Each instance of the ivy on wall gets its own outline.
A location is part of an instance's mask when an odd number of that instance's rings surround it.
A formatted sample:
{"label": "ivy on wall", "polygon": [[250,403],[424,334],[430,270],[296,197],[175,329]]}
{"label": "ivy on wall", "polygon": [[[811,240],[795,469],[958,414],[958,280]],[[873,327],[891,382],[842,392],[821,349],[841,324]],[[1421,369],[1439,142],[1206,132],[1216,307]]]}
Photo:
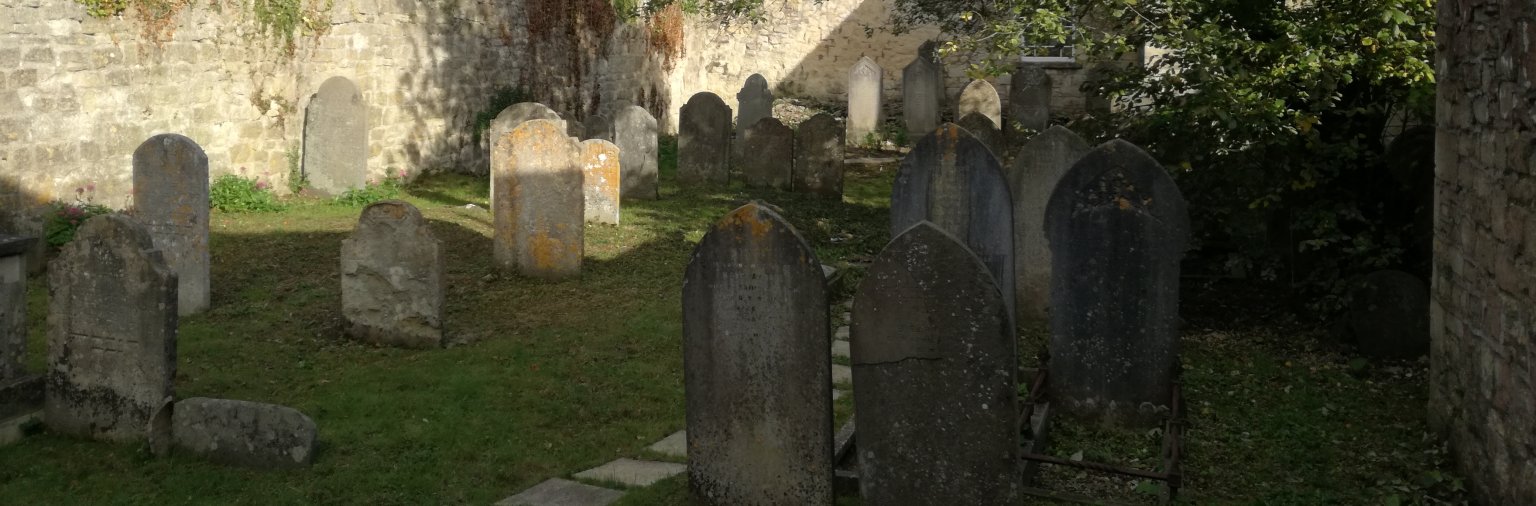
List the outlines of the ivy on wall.
{"label": "ivy on wall", "polygon": [[[324,5],[316,5],[317,0],[295,0],[209,0],[206,5],[211,11],[224,12],[227,6],[233,8],[235,13],[248,13],[262,35],[269,37],[283,49],[285,54],[292,55],[296,46],[296,38],[299,34],[322,35],[329,27],[329,12],[333,5],[333,0],[325,0]],[[140,22],[142,37],[159,45],[171,39],[175,29],[174,17],[193,4],[195,0],[73,0],[85,7],[88,14],[97,18],[121,17],[130,14]]]}

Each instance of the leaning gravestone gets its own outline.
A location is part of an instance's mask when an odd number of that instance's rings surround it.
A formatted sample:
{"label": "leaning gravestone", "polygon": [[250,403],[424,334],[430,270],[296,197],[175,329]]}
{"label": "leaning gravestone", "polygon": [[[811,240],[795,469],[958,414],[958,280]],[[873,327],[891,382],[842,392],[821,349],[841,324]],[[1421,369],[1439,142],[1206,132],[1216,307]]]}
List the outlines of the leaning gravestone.
{"label": "leaning gravestone", "polygon": [[[25,374],[24,364],[27,344],[27,304],[26,289],[27,261],[26,256],[37,238],[14,236],[0,233],[0,386]],[[4,401],[0,399],[0,419],[5,418]]]}
{"label": "leaning gravestone", "polygon": [[364,187],[367,175],[368,147],[367,107],[358,88],[347,78],[336,76],[325,81],[310,101],[306,109],[303,137],[302,170],[312,189],[326,195],[338,195],[348,190]]}
{"label": "leaning gravestone", "polygon": [[621,156],[620,148],[609,141],[593,139],[580,142],[582,173],[583,171],[584,216],[585,222],[618,225],[620,220],[621,178]]}
{"label": "leaning gravestone", "polygon": [[743,179],[748,187],[769,188],[784,190],[791,190],[791,175],[794,158],[794,131],[775,118],[768,117],[762,119],[745,130],[741,144],[747,156],[741,158]]}
{"label": "leaning gravestone", "polygon": [[920,54],[904,68],[902,76],[903,114],[909,138],[916,139],[928,134],[940,125],[941,109],[941,98],[944,94],[943,89],[943,68],[927,54]]}
{"label": "leaning gravestone", "polygon": [[973,80],[963,89],[957,102],[956,118],[963,118],[970,113],[979,113],[992,120],[994,125],[1002,125],[1001,101],[995,87],[985,80]]}
{"label": "leaning gravestone", "polygon": [[177,134],[159,134],[143,142],[133,154],[134,217],[150,231],[156,247],[178,277],[178,312],[184,316],[207,310],[210,304],[209,201],[208,159],[203,150],[191,139]]}
{"label": "leaning gravestone", "polygon": [[1362,278],[1352,292],[1346,320],[1359,351],[1366,356],[1385,358],[1415,358],[1427,352],[1430,344],[1429,301],[1429,287],[1417,277],[1407,272],[1392,270],[1382,270],[1370,273]]}
{"label": "leaning gravestone", "polygon": [[947,233],[959,238],[986,264],[1001,287],[1009,308],[1013,307],[1014,279],[1012,203],[998,160],[980,141],[955,124],[945,124],[920,140],[902,161],[892,190],[890,231],[893,237],[921,221],[929,221]]}
{"label": "leaning gravestone", "polygon": [[841,200],[843,191],[844,151],[843,128],[827,113],[820,113],[797,125],[793,180],[794,190],[798,192],[813,193],[823,197]]}
{"label": "leaning gravestone", "polygon": [[579,276],[584,248],[584,197],[579,145],[567,136],[562,125],[556,121],[540,119],[524,122],[495,142],[496,157],[506,163],[493,169],[493,256],[499,266],[536,279],[557,280]]}
{"label": "leaning gravestone", "polygon": [[736,128],[736,138],[741,139],[747,129],[755,125],[760,119],[772,117],[772,111],[774,96],[765,78],[759,74],[751,74],[737,95],[738,106]]}
{"label": "leaning gravestone", "polygon": [[871,265],[855,296],[851,330],[853,382],[857,387],[854,406],[858,415],[857,440],[861,496],[866,504],[917,505],[944,504],[1019,504],[1021,491],[1018,429],[1016,340],[1007,305],[988,268],[957,239],[928,222],[920,222],[893,239]]}
{"label": "leaning gravestone", "polygon": [[731,121],[731,110],[715,93],[701,92],[694,95],[681,107],[678,141],[678,182],[682,185],[726,185],[729,180]]}
{"label": "leaning gravestone", "polygon": [[1017,145],[1030,136],[1045,130],[1049,126],[1051,118],[1050,102],[1052,91],[1052,82],[1048,73],[1038,65],[1025,64],[1019,67],[1012,76],[1010,84],[1006,123],[1003,137],[1013,145]]}
{"label": "leaning gravestone", "polygon": [[863,55],[850,70],[848,94],[848,109],[846,131],[846,142],[860,144],[879,132],[879,127],[882,121],[883,87],[883,70],[875,61]]}
{"label": "leaning gravestone", "polygon": [[689,488],[705,504],[833,504],[833,488],[830,335],[826,292],[820,264],[813,250],[785,220],[764,204],[752,203],[738,208],[716,223],[696,248],[686,270],[683,287],[683,319]]}
{"label": "leaning gravestone", "polygon": [[437,348],[443,346],[443,319],[445,274],[442,247],[417,209],[409,203],[398,200],[385,200],[368,206],[362,211],[356,227],[349,238],[343,240],[340,254],[342,311],[348,335],[357,340],[378,344],[411,348]]}
{"label": "leaning gravestone", "polygon": [[653,200],[658,198],[658,131],[656,119],[642,107],[630,105],[615,112],[611,126],[612,140],[620,150],[622,198],[633,199]]}
{"label": "leaning gravestone", "polygon": [[1013,199],[1014,219],[1016,313],[1020,321],[1047,323],[1050,303],[1051,254],[1044,230],[1046,206],[1058,182],[1067,171],[1090,150],[1090,146],[1080,137],[1067,128],[1058,125],[1049,128],[1027,140],[1005,173]]}
{"label": "leaning gravestone", "polygon": [[1045,228],[1051,255],[1050,372],[1052,396],[1066,413],[1118,423],[1156,421],[1168,408],[1179,359],[1179,266],[1190,236],[1186,202],[1166,171],[1141,149],[1123,140],[1112,140],[1087,153],[1061,178],[1046,207]]}
{"label": "leaning gravestone", "polygon": [[151,420],[163,416],[172,399],[176,364],[177,308],[177,280],[145,228],[124,215],[104,215],[88,219],[49,267],[50,298],[45,413],[46,425],[54,432],[111,441],[141,441],[150,435]]}
{"label": "leaning gravestone", "polygon": [[317,439],[316,425],[309,417],[291,407],[245,401],[207,398],[190,398],[176,402],[172,415],[172,445],[179,451],[190,453],[217,463],[264,469],[298,468],[308,466],[312,461]]}
{"label": "leaning gravestone", "polygon": [[970,133],[991,151],[1000,161],[1003,155],[1002,134],[992,119],[978,112],[972,112],[959,119],[958,125]]}

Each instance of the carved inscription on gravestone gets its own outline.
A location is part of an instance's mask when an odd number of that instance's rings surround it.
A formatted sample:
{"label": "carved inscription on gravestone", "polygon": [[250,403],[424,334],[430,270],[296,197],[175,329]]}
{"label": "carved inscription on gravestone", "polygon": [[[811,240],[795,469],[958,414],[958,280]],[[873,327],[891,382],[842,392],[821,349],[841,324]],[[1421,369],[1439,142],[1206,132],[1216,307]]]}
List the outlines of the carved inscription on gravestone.
{"label": "carved inscription on gravestone", "polygon": [[621,180],[621,157],[620,148],[609,141],[594,139],[580,142],[585,213],[585,222],[618,225],[620,220]]}
{"label": "carved inscription on gravestone", "polygon": [[850,70],[848,93],[848,109],[846,129],[846,142],[857,144],[863,143],[873,134],[878,134],[883,118],[883,69],[873,60],[866,56],[860,58]]}
{"label": "carved inscription on gravestone", "polygon": [[344,77],[336,76],[325,81],[306,107],[303,137],[303,172],[312,189],[325,195],[338,195],[348,190],[364,187],[367,175],[368,145],[367,107],[359,90],[352,82]]}
{"label": "carved inscription on gravestone", "polygon": [[496,141],[495,148],[504,164],[493,169],[493,254],[498,265],[535,279],[554,280],[579,276],[584,248],[584,215],[583,175],[580,164],[580,147],[565,132],[560,122],[540,119],[524,122]]}
{"label": "carved inscription on gravestone", "polygon": [[708,185],[724,185],[728,183],[731,146],[731,110],[718,96],[708,92],[701,92],[692,96],[686,104],[681,107],[678,140],[678,183],[685,186]]}
{"label": "carved inscription on gravestone", "polygon": [[133,153],[134,217],[148,229],[156,246],[178,277],[178,306],[181,316],[190,315],[207,309],[210,303],[209,192],[208,158],[197,144],[189,138],[175,134],[159,134],[143,142]]}

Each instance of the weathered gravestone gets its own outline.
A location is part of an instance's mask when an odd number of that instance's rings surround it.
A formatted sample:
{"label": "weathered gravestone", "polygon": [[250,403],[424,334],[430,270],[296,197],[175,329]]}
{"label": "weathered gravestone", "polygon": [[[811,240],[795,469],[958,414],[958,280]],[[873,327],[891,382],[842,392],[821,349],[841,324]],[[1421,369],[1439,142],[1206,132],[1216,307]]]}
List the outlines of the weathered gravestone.
{"label": "weathered gravestone", "polygon": [[342,310],[348,336],[364,342],[412,348],[437,348],[443,345],[443,319],[445,274],[442,247],[417,209],[409,203],[398,200],[385,200],[368,206],[362,212],[351,236],[343,240],[340,257]]}
{"label": "weathered gravestone", "polygon": [[1190,236],[1185,198],[1163,168],[1141,149],[1123,140],[1112,140],[1090,151],[1061,178],[1046,208],[1045,227],[1051,255],[1051,300],[1050,387],[1063,412],[1120,423],[1153,422],[1167,410],[1179,360],[1179,266]]}
{"label": "weathered gravestone", "polygon": [[[507,135],[514,128],[525,122],[536,119],[552,120],[558,123],[562,130],[568,130],[568,126],[558,114],[548,107],[542,104],[533,102],[523,102],[506,107],[493,119],[489,127],[489,136],[487,140],[490,153],[488,173],[494,174],[496,167],[505,167],[506,160],[500,157],[504,154],[495,150],[495,143]],[[496,177],[490,177],[490,206],[495,207],[496,183]]]}
{"label": "weathered gravestone", "polygon": [[617,143],[614,136],[614,114],[610,113],[596,113],[589,117],[585,140],[595,139],[604,140]]}
{"label": "weathered gravestone", "polygon": [[150,231],[155,246],[178,277],[178,312],[184,316],[207,310],[210,304],[209,191],[208,159],[203,150],[191,139],[177,134],[159,134],[143,142],[133,153],[133,179],[134,217]]}
{"label": "weathered gravestone", "polygon": [[902,76],[903,116],[909,139],[915,139],[926,135],[938,127],[941,117],[941,101],[944,94],[943,83],[943,67],[932,57],[930,43],[925,43],[926,52],[920,48],[918,56],[904,68]]}
{"label": "weathered gravestone", "polygon": [[618,147],[620,152],[622,199],[634,199],[653,200],[658,198],[658,129],[656,119],[642,107],[631,105],[615,111],[611,126],[612,140]]}
{"label": "weathered gravestone", "polygon": [[[23,375],[27,341],[27,300],[26,295],[27,255],[37,238],[14,236],[0,233],[0,385]],[[0,418],[5,418],[5,413],[0,410]]]}
{"label": "weathered gravestone", "polygon": [[814,193],[823,197],[841,200],[843,191],[844,151],[843,129],[831,115],[820,113],[799,124],[796,132],[793,177],[794,190],[798,192]]}
{"label": "weathered gravestone", "polygon": [[556,280],[579,276],[584,248],[584,196],[579,144],[569,138],[557,121],[539,119],[525,122],[495,142],[495,150],[504,164],[493,169],[493,256],[499,266],[536,279]]}
{"label": "weathered gravestone", "polygon": [[701,92],[694,95],[681,107],[678,141],[678,182],[682,185],[724,185],[728,183],[731,139],[731,110],[715,93]]}
{"label": "weathered gravestone", "polygon": [[764,204],[752,203],[736,209],[714,225],[694,251],[685,274],[683,292],[688,475],[694,496],[706,504],[832,504],[833,491],[830,333],[825,286],[820,265],[813,251],[787,222]]}
{"label": "weathered gravestone", "polygon": [[1050,304],[1051,254],[1044,230],[1046,207],[1053,191],[1064,174],[1091,149],[1080,136],[1060,125],[1051,127],[1027,140],[1005,173],[1013,199],[1014,223],[1016,314],[1020,321],[1047,323]]}
{"label": "weathered gravestone", "polygon": [[620,220],[621,180],[621,156],[620,148],[609,141],[594,139],[580,142],[583,178],[584,218],[586,222],[618,225]]}
{"label": "weathered gravestone", "polygon": [[912,151],[903,158],[892,190],[890,232],[895,236],[921,221],[927,221],[963,241],[988,267],[1002,289],[1009,308],[1014,307],[1013,223],[1011,198],[998,161],[980,141],[955,124],[945,124],[917,142]]}
{"label": "weathered gravestone", "polygon": [[970,133],[991,151],[995,157],[1001,160],[1003,153],[1002,134],[992,119],[978,112],[972,112],[959,119],[958,125]]}
{"label": "weathered gravestone", "polygon": [[1020,66],[1012,75],[1010,84],[1006,123],[1004,129],[1004,137],[1012,145],[1017,145],[1029,137],[1048,128],[1051,120],[1051,111],[1050,104],[1053,85],[1049,74],[1039,65],[1024,64]]}
{"label": "weathered gravestone", "polygon": [[147,229],[123,215],[104,215],[88,219],[49,267],[50,298],[45,422],[54,432],[111,441],[143,440],[151,434],[151,421],[164,415],[172,399],[176,363],[177,309],[177,277],[154,246]]}
{"label": "weathered gravestone", "polygon": [[855,296],[851,331],[853,382],[856,386],[857,442],[861,494],[866,504],[901,505],[964,504],[1018,505],[1021,485],[1018,421],[1016,340],[1007,305],[988,268],[957,239],[928,222],[920,222],[894,238],[871,265]]}
{"label": "weathered gravestone", "polygon": [[741,139],[747,129],[757,124],[760,119],[772,117],[772,111],[774,96],[765,78],[759,74],[752,74],[747,79],[737,95],[738,108],[736,126],[736,138]]}
{"label": "weathered gravestone", "polygon": [[994,125],[1002,125],[1001,100],[994,86],[985,80],[972,80],[962,91],[957,101],[956,118],[963,118],[970,113],[979,113],[992,120]]}
{"label": "weathered gravestone", "polygon": [[303,135],[302,170],[311,188],[325,195],[338,195],[348,190],[364,187],[367,175],[368,147],[367,107],[358,88],[347,78],[336,76],[325,81],[306,107]]}
{"label": "weathered gravestone", "polygon": [[1380,270],[1366,275],[1354,287],[1345,320],[1360,352],[1367,356],[1385,358],[1414,358],[1427,353],[1430,342],[1429,303],[1429,287],[1415,276],[1406,272],[1393,270]]}
{"label": "weathered gravestone", "polygon": [[775,118],[768,117],[762,119],[745,130],[741,144],[746,155],[741,159],[743,180],[749,187],[770,188],[785,190],[791,189],[792,166],[794,161],[794,150],[795,132]]}
{"label": "weathered gravestone", "polygon": [[863,56],[851,67],[848,91],[848,113],[846,119],[846,142],[858,144],[864,143],[879,132],[880,125],[883,120],[883,69],[871,58]]}
{"label": "weathered gravestone", "polygon": [[190,453],[217,463],[265,469],[308,467],[312,460],[317,438],[316,426],[309,417],[291,407],[245,401],[207,398],[188,398],[175,403],[171,421],[172,445],[179,451]]}

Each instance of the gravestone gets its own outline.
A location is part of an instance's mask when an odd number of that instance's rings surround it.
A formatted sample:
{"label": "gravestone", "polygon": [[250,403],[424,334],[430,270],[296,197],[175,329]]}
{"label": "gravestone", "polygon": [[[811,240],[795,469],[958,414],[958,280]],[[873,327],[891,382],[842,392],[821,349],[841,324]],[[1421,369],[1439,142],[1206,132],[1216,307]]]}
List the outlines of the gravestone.
{"label": "gravestone", "polygon": [[[506,161],[499,157],[503,154],[494,149],[496,142],[506,136],[512,129],[525,122],[536,119],[541,119],[555,121],[560,125],[562,130],[570,129],[557,113],[543,104],[532,102],[522,102],[504,108],[491,122],[487,142],[490,152],[488,173],[494,174],[495,168],[505,166]],[[490,206],[495,209],[496,177],[490,177]]]}
{"label": "gravestone", "polygon": [[364,188],[367,176],[368,149],[368,110],[361,93],[353,83],[345,77],[335,76],[325,81],[306,107],[303,137],[302,171],[312,189],[324,195],[339,195],[350,189]]}
{"label": "gravestone", "polygon": [[342,311],[348,335],[354,339],[375,344],[413,348],[438,348],[443,346],[443,320],[445,273],[442,247],[418,210],[409,203],[398,200],[385,200],[370,205],[363,210],[352,234],[342,241],[340,260]]}
{"label": "gravestone", "polygon": [[1044,223],[1051,254],[1051,299],[1050,386],[1055,407],[1065,413],[1112,423],[1137,425],[1157,421],[1167,410],[1179,360],[1179,264],[1190,239],[1186,201],[1163,167],[1143,151],[1125,140],[1112,140],[1090,151],[1062,177],[1048,202]]}
{"label": "gravestone", "polygon": [[1031,136],[1043,131],[1049,127],[1051,119],[1051,98],[1053,87],[1050,75],[1040,65],[1023,64],[1011,76],[1004,138],[1012,145],[1018,145]]}
{"label": "gravestone", "polygon": [[245,401],[207,398],[190,398],[176,402],[172,415],[172,446],[178,450],[221,464],[267,469],[299,468],[307,466],[312,462],[317,439],[316,425],[308,416],[290,407]]}
{"label": "gravestone", "polygon": [[985,80],[972,80],[962,91],[957,102],[956,118],[963,118],[970,113],[979,113],[992,120],[994,125],[1002,125],[1001,100],[994,86]]}
{"label": "gravestone", "polygon": [[758,123],[760,119],[772,117],[772,111],[774,96],[765,78],[759,74],[751,74],[737,95],[738,106],[736,128],[736,138],[741,139],[747,129]]}
{"label": "gravestone", "polygon": [[612,123],[612,140],[618,147],[620,151],[622,198],[631,199],[653,200],[658,198],[658,132],[657,121],[646,109],[631,104],[615,112]]}
{"label": "gravestone", "polygon": [[1428,351],[1430,342],[1429,303],[1429,287],[1417,277],[1407,272],[1392,270],[1383,270],[1370,273],[1362,278],[1352,292],[1349,307],[1345,318],[1360,353],[1369,357],[1406,359],[1421,356]]}
{"label": "gravestone", "polygon": [[1002,141],[1002,134],[995,123],[989,117],[977,112],[972,112],[959,119],[958,125],[970,133],[979,141],[989,149],[995,157],[1001,160],[1004,148]]}
{"label": "gravestone", "polygon": [[729,180],[729,173],[731,134],[731,109],[715,93],[701,92],[694,95],[681,107],[678,140],[678,183],[685,186],[712,185],[726,185]]}
{"label": "gravestone", "polygon": [[747,156],[741,158],[743,180],[750,187],[790,190],[794,152],[795,132],[775,118],[768,117],[762,119],[745,130],[741,144]]}
{"label": "gravestone", "polygon": [[883,69],[871,58],[863,56],[851,67],[848,91],[848,112],[846,120],[846,141],[853,144],[861,144],[867,141],[872,134],[878,134],[883,118]]}
{"label": "gravestone", "polygon": [[611,142],[615,142],[614,131],[614,115],[610,113],[598,113],[589,117],[588,125],[585,140],[595,139],[604,140]]}
{"label": "gravestone", "polygon": [[560,122],[540,119],[524,122],[495,142],[497,158],[506,162],[493,169],[493,256],[499,267],[536,279],[558,280],[579,276],[584,248],[584,196],[579,144],[569,138]]}
{"label": "gravestone", "polygon": [[751,203],[736,209],[716,223],[695,249],[686,270],[683,287],[684,378],[686,390],[687,450],[690,489],[705,504],[833,504],[833,488],[830,335],[825,284],[816,254],[784,219],[764,204]]}
{"label": "gravestone", "polygon": [[895,237],[874,260],[856,294],[852,318],[851,357],[855,395],[860,492],[865,504],[916,505],[945,504],[1020,504],[1021,478],[1018,425],[1016,340],[1007,305],[989,269],[956,238],[928,222],[920,222]]}
{"label": "gravestone", "polygon": [[903,116],[909,139],[916,139],[928,134],[938,127],[941,117],[941,98],[944,94],[943,85],[943,67],[929,55],[920,50],[920,54],[904,68],[902,76],[903,108]]}
{"label": "gravestone", "polygon": [[583,178],[584,218],[586,222],[618,225],[620,220],[621,178],[621,156],[620,148],[609,141],[592,139],[580,143]]}
{"label": "gravestone", "polygon": [[45,422],[53,432],[110,441],[134,441],[148,438],[152,420],[164,415],[172,399],[176,364],[177,308],[177,280],[145,228],[126,216],[111,214],[90,218],[80,227],[74,240],[67,244],[49,267],[50,300],[45,405]]}
{"label": "gravestone", "polygon": [[824,113],[819,113],[799,124],[797,129],[793,175],[794,190],[798,192],[813,193],[826,198],[841,200],[843,191],[844,151],[843,129],[831,115]]}
{"label": "gravestone", "polygon": [[143,142],[133,153],[134,217],[150,232],[155,245],[178,278],[178,311],[183,317],[208,309],[210,302],[209,199],[208,159],[203,150],[191,139],[177,134],[159,134]]}
{"label": "gravestone", "polygon": [[[24,364],[27,342],[27,299],[26,295],[27,255],[37,238],[14,236],[0,233],[0,385],[25,374]],[[0,410],[0,418],[5,418],[4,410]]]}
{"label": "gravestone", "polygon": [[1027,140],[1005,173],[1013,200],[1014,218],[1016,314],[1021,322],[1047,323],[1050,304],[1051,254],[1044,230],[1046,206],[1061,177],[1091,149],[1080,136],[1060,125],[1051,127]]}
{"label": "gravestone", "polygon": [[947,233],[958,238],[986,264],[1002,289],[1009,308],[1014,308],[1014,279],[1012,202],[999,162],[980,141],[955,124],[945,124],[920,140],[901,162],[892,192],[890,232],[893,237],[921,221],[928,221]]}

